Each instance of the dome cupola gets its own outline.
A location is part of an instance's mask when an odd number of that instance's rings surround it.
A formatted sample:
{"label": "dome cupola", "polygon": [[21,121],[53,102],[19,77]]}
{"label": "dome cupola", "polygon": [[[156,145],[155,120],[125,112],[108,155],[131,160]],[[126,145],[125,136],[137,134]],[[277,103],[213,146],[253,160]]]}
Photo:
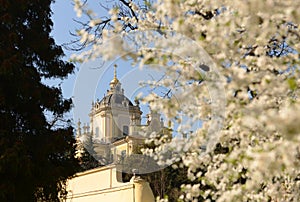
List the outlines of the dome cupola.
{"label": "dome cupola", "polygon": [[111,81],[110,83],[110,87],[111,89],[115,89],[117,86],[118,85],[120,84],[119,80],[117,78],[117,71],[116,70],[117,66],[115,63],[114,68],[114,77]]}

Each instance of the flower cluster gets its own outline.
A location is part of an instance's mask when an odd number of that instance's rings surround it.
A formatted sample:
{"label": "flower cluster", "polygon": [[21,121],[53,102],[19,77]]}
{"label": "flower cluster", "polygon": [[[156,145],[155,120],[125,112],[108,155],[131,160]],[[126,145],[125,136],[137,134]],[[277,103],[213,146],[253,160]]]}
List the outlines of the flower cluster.
{"label": "flower cluster", "polygon": [[[141,99],[151,104],[151,108],[161,112],[177,126],[176,133],[184,135],[188,134],[188,139],[184,139],[183,143],[163,141],[160,143],[158,138],[154,137],[158,148],[144,151],[158,159],[166,153],[172,151],[172,161],[182,161],[182,166],[188,167],[188,176],[193,183],[182,186],[183,193],[179,201],[300,201],[299,189],[300,185],[300,116],[299,89],[300,85],[299,66],[300,36],[299,32],[300,14],[300,1],[262,0],[245,1],[241,0],[232,1],[184,0],[177,1],[169,0],[159,0],[143,6],[130,1],[122,6],[128,6],[128,14],[124,13],[122,7],[111,9],[111,26],[100,29],[101,35],[97,35],[93,32],[79,31],[81,40],[92,45],[90,49],[77,56],[81,59],[88,59],[101,56],[105,59],[111,59],[120,56],[124,59],[130,59],[141,67],[147,65],[165,72],[164,78],[150,85],[163,86],[169,90],[162,95],[151,93]],[[79,16],[82,12],[80,0],[75,0],[75,8]],[[94,28],[104,20],[91,19],[90,26]],[[199,119],[203,123],[201,128],[193,126]]]}

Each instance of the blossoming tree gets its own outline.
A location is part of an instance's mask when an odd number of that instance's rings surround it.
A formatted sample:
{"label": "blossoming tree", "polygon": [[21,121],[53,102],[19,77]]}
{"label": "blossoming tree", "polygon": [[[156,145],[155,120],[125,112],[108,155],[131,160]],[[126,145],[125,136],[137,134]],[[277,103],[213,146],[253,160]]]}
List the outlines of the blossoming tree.
{"label": "blossoming tree", "polygon": [[[161,80],[147,83],[153,86],[163,86],[169,90],[163,95],[158,95],[153,92],[139,99],[149,102],[152,108],[161,112],[177,126],[176,131],[184,136],[188,135],[188,139],[164,141],[164,137],[158,138],[153,134],[148,142],[155,140],[156,148],[143,150],[145,154],[152,156],[161,164],[171,164],[179,161],[174,166],[188,167],[188,177],[194,183],[182,185],[183,193],[179,200],[184,201],[300,201],[300,175],[300,144],[299,65],[300,35],[299,31],[300,13],[300,1],[260,0],[215,1],[201,0],[159,0],[151,2],[147,1],[142,2],[121,0],[112,5],[108,15],[104,18],[98,18],[81,0],[74,0],[78,16],[86,14],[89,20],[78,32],[81,45],[90,47],[82,53],[72,57],[77,60],[82,61],[93,58],[100,57],[108,61],[120,56],[124,59],[131,59],[141,67],[146,66],[162,70],[165,75]],[[200,119],[202,123],[202,128],[194,128],[194,123]]]}

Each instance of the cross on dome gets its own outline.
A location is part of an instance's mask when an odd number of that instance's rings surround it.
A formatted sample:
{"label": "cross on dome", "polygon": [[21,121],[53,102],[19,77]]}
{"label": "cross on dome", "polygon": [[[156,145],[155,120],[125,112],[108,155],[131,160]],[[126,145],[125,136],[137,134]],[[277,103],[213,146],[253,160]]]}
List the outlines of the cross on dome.
{"label": "cross on dome", "polygon": [[119,80],[117,78],[117,66],[115,63],[114,68],[114,77],[112,81],[110,83],[111,88],[114,88],[119,82]]}
{"label": "cross on dome", "polygon": [[114,78],[117,78],[117,66],[118,65],[114,64]]}

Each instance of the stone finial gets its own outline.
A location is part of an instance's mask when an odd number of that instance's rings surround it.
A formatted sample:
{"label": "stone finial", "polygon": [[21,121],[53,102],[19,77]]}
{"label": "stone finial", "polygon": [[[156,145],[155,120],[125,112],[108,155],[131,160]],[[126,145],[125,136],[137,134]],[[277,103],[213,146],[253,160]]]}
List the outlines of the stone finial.
{"label": "stone finial", "polygon": [[81,135],[81,125],[80,118],[77,123],[77,135]]}
{"label": "stone finial", "polygon": [[84,124],[83,129],[83,133],[86,134],[87,132],[87,128],[88,128],[87,124]]}
{"label": "stone finial", "polygon": [[139,106],[140,103],[138,99],[136,98],[134,101],[137,107],[138,106]]}
{"label": "stone finial", "polygon": [[132,169],[133,176],[136,177],[136,174],[138,174],[138,169]]}

